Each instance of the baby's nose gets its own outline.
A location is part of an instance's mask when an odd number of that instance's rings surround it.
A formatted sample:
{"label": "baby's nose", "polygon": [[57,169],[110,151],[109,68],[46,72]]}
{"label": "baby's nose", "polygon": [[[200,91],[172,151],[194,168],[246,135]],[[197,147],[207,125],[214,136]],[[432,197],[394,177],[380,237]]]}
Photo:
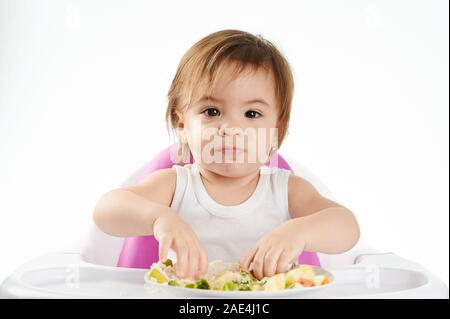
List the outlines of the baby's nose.
{"label": "baby's nose", "polygon": [[236,126],[233,126],[225,124],[226,125],[221,125],[219,129],[219,135],[222,136],[227,136],[242,135],[243,132],[241,128]]}

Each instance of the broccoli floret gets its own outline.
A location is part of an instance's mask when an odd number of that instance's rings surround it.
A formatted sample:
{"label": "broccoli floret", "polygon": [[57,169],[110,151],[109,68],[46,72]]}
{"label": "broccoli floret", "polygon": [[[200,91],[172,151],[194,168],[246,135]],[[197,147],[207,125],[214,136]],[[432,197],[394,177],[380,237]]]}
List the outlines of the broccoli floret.
{"label": "broccoli floret", "polygon": [[242,291],[250,291],[251,289],[250,285],[248,284],[240,284],[239,286],[239,290]]}
{"label": "broccoli floret", "polygon": [[166,260],[162,262],[165,266],[170,267],[168,266],[173,266],[173,263],[171,259],[166,259]]}
{"label": "broccoli floret", "polygon": [[195,287],[193,283],[189,283],[185,285],[185,288],[195,288]]}
{"label": "broccoli floret", "polygon": [[201,279],[199,280],[195,283],[195,287],[198,289],[210,289],[210,285],[206,279]]}
{"label": "broccoli floret", "polygon": [[170,280],[168,283],[168,285],[173,286],[180,286],[180,285],[177,281],[173,280]]}

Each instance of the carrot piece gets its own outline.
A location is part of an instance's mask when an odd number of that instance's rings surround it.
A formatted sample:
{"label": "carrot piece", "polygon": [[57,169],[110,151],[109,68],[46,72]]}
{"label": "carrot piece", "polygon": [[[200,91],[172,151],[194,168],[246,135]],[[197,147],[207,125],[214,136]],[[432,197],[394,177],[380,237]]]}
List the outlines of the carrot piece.
{"label": "carrot piece", "polygon": [[314,286],[314,282],[310,280],[304,279],[299,279],[298,282],[300,284],[304,287],[310,287]]}
{"label": "carrot piece", "polygon": [[326,276],[325,276],[321,284],[322,285],[328,284],[330,282],[328,277]]}

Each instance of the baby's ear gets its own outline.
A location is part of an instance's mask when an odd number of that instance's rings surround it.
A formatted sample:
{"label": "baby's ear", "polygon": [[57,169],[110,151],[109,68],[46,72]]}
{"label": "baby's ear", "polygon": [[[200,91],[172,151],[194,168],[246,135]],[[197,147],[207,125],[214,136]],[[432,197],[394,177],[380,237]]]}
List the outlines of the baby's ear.
{"label": "baby's ear", "polygon": [[183,114],[178,109],[177,111],[176,109],[175,114],[177,117],[177,128],[176,128],[179,139],[181,143],[187,143],[186,130],[185,132]]}
{"label": "baby's ear", "polygon": [[184,126],[184,122],[182,114],[179,110],[175,110],[174,113],[176,117],[177,128],[183,128]]}

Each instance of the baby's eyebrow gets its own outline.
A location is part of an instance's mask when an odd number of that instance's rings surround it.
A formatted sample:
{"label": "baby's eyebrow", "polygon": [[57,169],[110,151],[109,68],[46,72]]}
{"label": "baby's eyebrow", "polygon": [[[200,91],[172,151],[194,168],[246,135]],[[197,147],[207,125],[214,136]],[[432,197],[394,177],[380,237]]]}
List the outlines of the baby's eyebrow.
{"label": "baby's eyebrow", "polygon": [[203,96],[202,98],[198,100],[198,102],[202,102],[210,100],[210,101],[217,102],[221,102],[219,103],[223,102],[223,100],[216,98],[212,96]]}
{"label": "baby's eyebrow", "polygon": [[[246,101],[242,102],[245,104],[252,104],[259,103],[264,105],[268,107],[270,107],[269,103],[267,103],[264,99],[260,98],[256,98]],[[217,98],[213,96],[204,96],[197,102],[200,103],[205,101],[209,101],[223,103],[223,100]]]}
{"label": "baby's eyebrow", "polygon": [[244,104],[250,104],[259,103],[264,105],[268,107],[270,107],[268,103],[263,99],[257,98],[258,99],[254,99],[247,101],[245,101]]}

